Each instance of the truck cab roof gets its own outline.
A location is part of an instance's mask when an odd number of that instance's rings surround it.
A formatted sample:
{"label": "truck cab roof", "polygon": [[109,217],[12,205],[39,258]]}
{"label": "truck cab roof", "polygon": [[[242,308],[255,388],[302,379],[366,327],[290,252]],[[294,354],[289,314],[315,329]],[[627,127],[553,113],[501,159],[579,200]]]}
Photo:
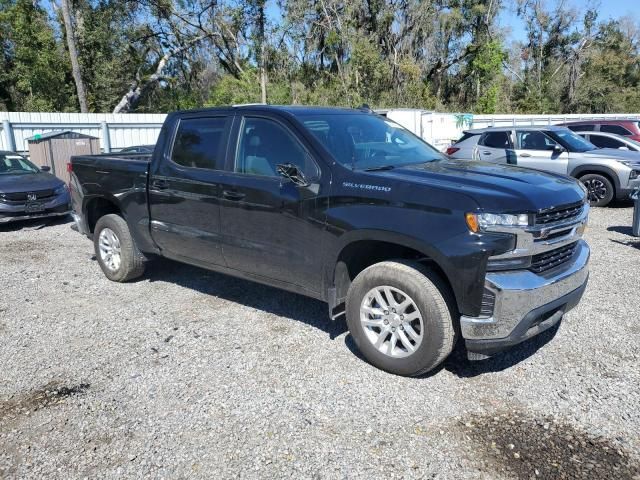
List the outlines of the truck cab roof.
{"label": "truck cab roof", "polygon": [[291,114],[295,116],[299,115],[340,114],[357,114],[368,113],[363,110],[345,107],[331,107],[315,106],[293,105],[277,105],[255,104],[243,104],[239,105],[234,105],[227,107],[212,107],[194,110],[175,111],[171,115],[179,115],[199,113],[207,113],[236,111],[240,112],[248,110],[254,111],[277,112],[283,112]]}

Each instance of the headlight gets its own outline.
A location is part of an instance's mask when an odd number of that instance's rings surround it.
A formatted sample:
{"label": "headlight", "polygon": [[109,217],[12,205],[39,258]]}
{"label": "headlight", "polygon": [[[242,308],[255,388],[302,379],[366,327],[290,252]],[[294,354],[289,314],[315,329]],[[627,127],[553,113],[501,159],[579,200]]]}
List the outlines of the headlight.
{"label": "headlight", "polygon": [[579,181],[577,181],[580,187],[585,194],[585,197],[588,196],[588,192],[589,193],[587,188],[582,182],[578,180]]}
{"label": "headlight", "polygon": [[525,227],[529,225],[529,214],[504,214],[482,213],[467,213],[465,217],[467,225],[472,232],[476,233],[479,231],[490,231],[496,228]]}
{"label": "headlight", "polygon": [[68,186],[66,184],[62,184],[62,185],[58,187],[54,190],[54,194],[59,195],[68,192],[69,190]]}

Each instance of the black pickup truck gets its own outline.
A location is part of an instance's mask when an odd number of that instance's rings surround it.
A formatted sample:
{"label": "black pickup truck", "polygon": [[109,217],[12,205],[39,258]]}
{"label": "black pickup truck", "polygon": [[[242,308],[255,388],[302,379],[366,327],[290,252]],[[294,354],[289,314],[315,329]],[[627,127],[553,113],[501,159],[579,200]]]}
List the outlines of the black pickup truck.
{"label": "black pickup truck", "polygon": [[570,177],[508,166],[451,160],[393,122],[370,112],[347,109],[306,107],[243,106],[172,113],[167,117],[152,155],[72,157],[71,194],[78,230],[94,240],[97,260],[108,279],[121,282],[143,275],[146,260],[160,256],[263,283],[325,301],[332,319],[344,314],[349,329],[360,351],[375,366],[400,375],[417,375],[433,369],[449,355],[457,339],[463,337],[470,359],[483,359],[527,339],[556,324],[579,301],[587,284],[589,248],[582,238],[589,211],[584,188]]}

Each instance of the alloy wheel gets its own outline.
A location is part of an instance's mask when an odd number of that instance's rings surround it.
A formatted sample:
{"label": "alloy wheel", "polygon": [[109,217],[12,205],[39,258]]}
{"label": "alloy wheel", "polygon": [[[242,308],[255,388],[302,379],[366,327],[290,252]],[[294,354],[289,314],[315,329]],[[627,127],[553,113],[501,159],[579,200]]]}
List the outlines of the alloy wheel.
{"label": "alloy wheel", "polygon": [[116,271],[119,269],[121,262],[121,248],[120,241],[116,234],[110,228],[103,228],[99,235],[99,252],[102,262],[109,270]]}
{"label": "alloy wheel", "polygon": [[607,188],[605,184],[600,180],[596,178],[591,178],[593,179],[585,180],[584,184],[588,191],[588,198],[590,202],[597,202],[607,197]]}
{"label": "alloy wheel", "polygon": [[424,336],[424,324],[422,316],[413,299],[406,293],[399,289],[389,286],[380,286],[372,289],[365,295],[360,307],[360,321],[366,336],[376,349],[388,356],[397,358],[406,357],[412,354],[419,348]]}

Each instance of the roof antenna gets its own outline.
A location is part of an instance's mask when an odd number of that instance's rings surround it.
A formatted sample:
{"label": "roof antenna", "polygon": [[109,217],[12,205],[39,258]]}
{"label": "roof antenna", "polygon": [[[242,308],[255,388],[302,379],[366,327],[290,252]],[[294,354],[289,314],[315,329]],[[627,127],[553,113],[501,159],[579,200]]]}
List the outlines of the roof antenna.
{"label": "roof antenna", "polygon": [[357,107],[357,110],[359,110],[365,113],[374,113],[373,111],[368,104],[364,103],[359,107]]}

